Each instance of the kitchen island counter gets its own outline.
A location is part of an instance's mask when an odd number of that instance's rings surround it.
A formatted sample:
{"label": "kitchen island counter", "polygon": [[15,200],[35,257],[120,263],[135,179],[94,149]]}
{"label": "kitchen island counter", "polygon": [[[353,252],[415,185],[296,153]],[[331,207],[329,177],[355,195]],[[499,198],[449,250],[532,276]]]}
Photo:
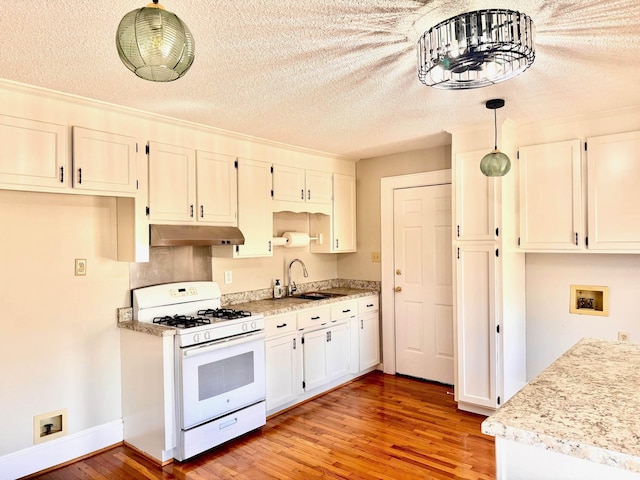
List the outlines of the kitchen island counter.
{"label": "kitchen island counter", "polygon": [[482,423],[482,432],[496,437],[496,464],[498,479],[559,478],[640,478],[640,345],[627,343],[592,339],[583,339],[564,354]]}

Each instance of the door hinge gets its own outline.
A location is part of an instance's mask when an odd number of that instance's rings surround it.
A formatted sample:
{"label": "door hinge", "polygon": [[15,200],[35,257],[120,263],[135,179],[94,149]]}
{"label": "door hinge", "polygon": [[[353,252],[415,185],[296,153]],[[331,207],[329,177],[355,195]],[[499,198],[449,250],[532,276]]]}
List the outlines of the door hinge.
{"label": "door hinge", "polygon": [[499,335],[500,331],[500,325],[497,325],[497,332]]}
{"label": "door hinge", "polygon": [[270,194],[271,197],[274,197],[274,191],[275,190],[271,189]]}
{"label": "door hinge", "polygon": [[136,190],[140,189],[139,188],[139,182],[140,181],[136,180]]}
{"label": "door hinge", "polygon": [[500,405],[501,403],[501,399],[499,395],[497,398],[497,404]]}
{"label": "door hinge", "polygon": [[239,253],[239,246],[237,245],[236,244],[235,249],[236,253]]}
{"label": "door hinge", "polygon": [[145,147],[145,154],[149,155],[150,151],[150,148],[148,144]]}
{"label": "door hinge", "polygon": [[147,205],[145,209],[146,213],[146,216],[149,216],[150,214],[150,209]]}
{"label": "door hinge", "polygon": [[499,229],[498,226],[495,230],[495,234],[497,238],[499,235]]}
{"label": "door hinge", "polygon": [[516,158],[519,159],[519,149],[517,152]]}
{"label": "door hinge", "polygon": [[499,250],[500,249],[496,248],[495,253],[496,257],[499,257]]}
{"label": "door hinge", "polygon": [[588,247],[589,245],[588,237],[586,235],[585,237],[585,246]]}
{"label": "door hinge", "polygon": [[584,150],[586,153],[587,149],[587,143],[585,140],[584,145]]}
{"label": "door hinge", "polygon": [[457,225],[457,236],[459,239],[460,235],[460,225]]}
{"label": "door hinge", "polygon": [[303,341],[305,340],[303,336],[301,339],[301,344],[302,344],[306,343]]}
{"label": "door hinge", "polygon": [[270,173],[273,174],[274,173],[274,169],[272,165],[270,168]]}
{"label": "door hinge", "polygon": [[296,340],[298,339],[294,338],[293,339],[293,348],[295,351],[296,347]]}
{"label": "door hinge", "polygon": [[139,151],[139,146],[137,142],[136,143],[136,153],[140,152]]}
{"label": "door hinge", "polygon": [[238,169],[239,164],[237,159],[236,161],[235,159],[234,164],[234,168],[237,169]]}
{"label": "door hinge", "polygon": [[303,381],[302,384],[302,388],[305,389],[306,385],[305,381]]}
{"label": "door hinge", "polygon": [[460,249],[461,248],[457,247],[457,259],[460,259]]}
{"label": "door hinge", "polygon": [[519,236],[517,240],[517,245],[520,246],[521,246],[521,240]]}

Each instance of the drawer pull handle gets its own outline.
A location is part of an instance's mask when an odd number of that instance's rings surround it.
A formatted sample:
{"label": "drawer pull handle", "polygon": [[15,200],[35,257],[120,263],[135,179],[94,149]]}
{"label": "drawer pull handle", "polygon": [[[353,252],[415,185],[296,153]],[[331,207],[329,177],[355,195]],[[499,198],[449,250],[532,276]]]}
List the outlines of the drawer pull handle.
{"label": "drawer pull handle", "polygon": [[374,304],[367,304],[366,307],[369,308],[374,306]]}
{"label": "drawer pull handle", "polygon": [[277,325],[277,328],[283,328],[287,326],[287,323],[282,323],[284,324]]}
{"label": "drawer pull handle", "polygon": [[236,424],[238,421],[237,417],[234,418],[221,423],[219,426],[219,430],[221,430],[229,427]]}
{"label": "drawer pull handle", "polygon": [[342,313],[348,313],[352,310],[349,309],[345,309],[347,310],[342,310]]}
{"label": "drawer pull handle", "polygon": [[312,319],[310,320],[317,320],[321,318],[320,316],[315,316],[310,318]]}

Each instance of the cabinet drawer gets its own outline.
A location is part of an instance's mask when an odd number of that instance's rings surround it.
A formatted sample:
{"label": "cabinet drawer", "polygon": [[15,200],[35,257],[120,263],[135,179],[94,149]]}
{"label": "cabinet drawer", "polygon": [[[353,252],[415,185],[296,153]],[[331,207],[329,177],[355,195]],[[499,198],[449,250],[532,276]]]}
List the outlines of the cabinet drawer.
{"label": "cabinet drawer", "polygon": [[357,300],[353,300],[349,301],[341,302],[337,304],[331,305],[331,321],[333,322],[342,319],[351,317],[357,315],[358,311],[358,304]]}
{"label": "cabinet drawer", "polygon": [[297,313],[297,326],[298,330],[301,330],[328,324],[330,323],[330,308],[328,307],[323,307],[310,309],[306,309]]}
{"label": "cabinet drawer", "polygon": [[363,298],[359,299],[358,304],[358,313],[361,314],[365,313],[379,310],[379,296],[370,296]]}
{"label": "cabinet drawer", "polygon": [[289,314],[278,315],[269,317],[270,316],[265,317],[265,334],[267,338],[296,331],[296,315],[294,312]]}

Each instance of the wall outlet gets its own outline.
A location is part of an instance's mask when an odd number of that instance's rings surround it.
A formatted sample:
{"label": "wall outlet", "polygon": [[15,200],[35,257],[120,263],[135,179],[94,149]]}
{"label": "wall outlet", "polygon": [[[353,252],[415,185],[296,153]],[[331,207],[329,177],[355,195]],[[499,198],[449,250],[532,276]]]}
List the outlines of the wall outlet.
{"label": "wall outlet", "polygon": [[75,259],[75,276],[85,276],[86,274],[87,264],[86,259]]}
{"label": "wall outlet", "polygon": [[224,274],[224,283],[227,284],[231,284],[232,282],[232,271],[225,271]]}
{"label": "wall outlet", "polygon": [[618,332],[618,341],[627,342],[631,341],[630,340],[630,337],[628,332]]}
{"label": "wall outlet", "polygon": [[380,252],[372,252],[371,255],[371,261],[374,262],[381,262],[381,256]]}

